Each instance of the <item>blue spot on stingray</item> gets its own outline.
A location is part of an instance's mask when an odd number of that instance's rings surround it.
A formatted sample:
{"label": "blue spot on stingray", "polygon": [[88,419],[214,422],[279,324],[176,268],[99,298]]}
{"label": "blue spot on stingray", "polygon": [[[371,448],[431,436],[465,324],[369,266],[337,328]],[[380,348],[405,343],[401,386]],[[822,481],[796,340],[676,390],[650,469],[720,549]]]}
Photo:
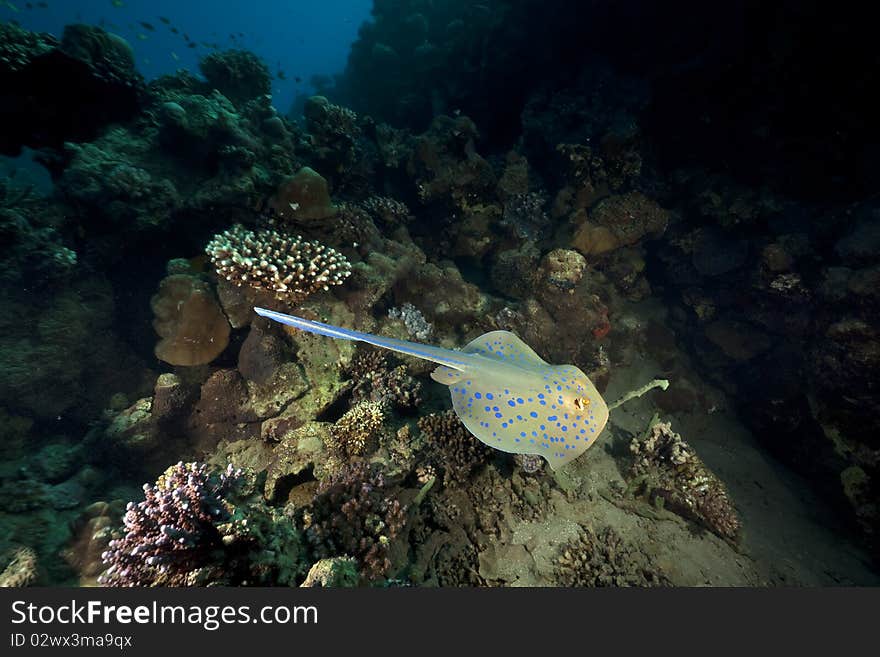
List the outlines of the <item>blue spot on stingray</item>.
{"label": "blue spot on stingray", "polygon": [[521,432],[520,435],[521,437],[525,437],[526,435],[526,433],[525,432]]}
{"label": "blue spot on stingray", "polygon": [[557,416],[555,415],[551,416],[547,416],[549,417],[547,419],[550,421],[555,421],[557,420]]}
{"label": "blue spot on stingray", "polygon": [[499,411],[499,407],[495,406],[491,409],[496,412],[498,412]]}
{"label": "blue spot on stingray", "polygon": [[587,432],[583,429],[582,429],[578,432],[581,434],[585,434]]}
{"label": "blue spot on stingray", "polygon": [[482,396],[481,393],[477,392],[473,394],[476,399],[481,399]]}
{"label": "blue spot on stingray", "polygon": [[516,416],[518,420],[522,421],[523,419],[524,418],[520,415],[518,415]]}
{"label": "blue spot on stingray", "polygon": [[498,418],[502,418],[502,414],[499,412],[500,413],[495,413],[495,417]]}
{"label": "blue spot on stingray", "polygon": [[539,399],[543,399],[544,398],[544,394],[543,393],[539,393],[538,396]]}
{"label": "blue spot on stingray", "polygon": [[539,428],[543,431],[544,430],[546,429],[545,425],[543,424],[541,424]]}
{"label": "blue spot on stingray", "polygon": [[546,401],[542,400],[538,403],[541,404],[539,405],[546,406]]}
{"label": "blue spot on stingray", "polygon": [[567,426],[563,425],[561,428],[561,429],[563,432],[567,432],[568,428]]}
{"label": "blue spot on stingray", "polygon": [[[561,386],[557,386],[557,391],[561,391],[562,389],[562,387]],[[470,384],[468,381],[468,385]]]}
{"label": "blue spot on stingray", "polygon": [[517,398],[516,401],[517,404],[523,404],[524,402],[524,400],[520,397],[521,398]]}
{"label": "blue spot on stingray", "polygon": [[503,422],[501,426],[503,427],[501,428],[507,428],[508,424],[505,422]]}
{"label": "blue spot on stingray", "polygon": [[533,411],[531,413],[530,411],[530,416],[534,418],[537,418],[538,416],[537,412]]}
{"label": "blue spot on stingray", "polygon": [[509,406],[513,407],[517,404],[512,400],[509,400],[508,403]]}
{"label": "blue spot on stingray", "polygon": [[504,392],[505,396],[506,395],[510,394],[508,389],[505,389]]}
{"label": "blue spot on stingray", "polygon": [[487,412],[489,412],[491,410],[489,406],[486,406],[484,410]]}
{"label": "blue spot on stingray", "polygon": [[494,398],[492,393],[486,393],[486,398],[490,400],[491,400]]}

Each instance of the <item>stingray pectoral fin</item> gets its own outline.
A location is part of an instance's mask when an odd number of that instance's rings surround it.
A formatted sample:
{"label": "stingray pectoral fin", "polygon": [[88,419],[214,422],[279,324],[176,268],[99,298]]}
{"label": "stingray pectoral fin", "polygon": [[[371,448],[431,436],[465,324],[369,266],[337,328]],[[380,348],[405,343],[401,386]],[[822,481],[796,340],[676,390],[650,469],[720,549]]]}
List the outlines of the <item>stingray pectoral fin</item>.
{"label": "stingray pectoral fin", "polygon": [[361,332],[281,313],[263,308],[255,307],[254,311],[261,316],[304,331],[333,338],[362,342],[401,353],[431,361],[454,370],[465,370],[467,366],[467,356],[462,353],[437,347]]}

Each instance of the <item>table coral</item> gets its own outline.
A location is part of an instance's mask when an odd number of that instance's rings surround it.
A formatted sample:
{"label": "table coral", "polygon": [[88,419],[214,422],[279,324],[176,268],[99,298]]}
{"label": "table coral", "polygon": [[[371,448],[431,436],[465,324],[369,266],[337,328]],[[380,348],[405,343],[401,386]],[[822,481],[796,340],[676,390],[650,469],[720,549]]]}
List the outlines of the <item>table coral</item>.
{"label": "table coral", "polygon": [[299,236],[290,236],[274,230],[250,231],[239,224],[215,236],[206,247],[206,251],[218,274],[221,278],[239,287],[245,286],[274,292],[275,298],[290,304],[298,303],[319,290],[328,290],[330,286],[340,285],[351,273],[351,267],[347,259],[340,253],[318,242],[304,240]]}

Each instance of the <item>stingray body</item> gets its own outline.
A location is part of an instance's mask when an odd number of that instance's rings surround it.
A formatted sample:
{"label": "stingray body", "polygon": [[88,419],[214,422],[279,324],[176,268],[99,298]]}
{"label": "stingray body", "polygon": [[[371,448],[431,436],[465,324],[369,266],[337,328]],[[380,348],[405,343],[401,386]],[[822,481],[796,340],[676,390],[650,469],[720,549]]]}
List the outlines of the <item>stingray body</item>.
{"label": "stingray body", "polygon": [[458,351],[360,332],[255,307],[256,314],[305,331],[339,339],[359,341],[431,361],[439,365],[431,375],[434,380],[449,387],[455,412],[473,435],[488,446],[510,453],[531,454],[543,456],[554,470],[573,460],[591,446],[607,423],[609,412],[606,403],[588,377],[577,367],[570,365],[552,365],[543,360],[527,345],[514,334],[506,331],[493,331],[480,336]]}

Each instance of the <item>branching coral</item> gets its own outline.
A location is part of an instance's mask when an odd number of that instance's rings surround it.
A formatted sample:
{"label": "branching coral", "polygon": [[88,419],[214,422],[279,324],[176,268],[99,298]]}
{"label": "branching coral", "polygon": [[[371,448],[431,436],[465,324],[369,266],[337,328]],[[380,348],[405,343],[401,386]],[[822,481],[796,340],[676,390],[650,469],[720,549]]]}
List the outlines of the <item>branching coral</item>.
{"label": "branching coral", "polygon": [[108,550],[101,555],[108,568],[98,580],[101,584],[110,586],[193,585],[193,576],[199,569],[212,563],[215,550],[222,550],[222,537],[216,525],[229,519],[232,509],[225,498],[241,477],[241,472],[230,467],[219,476],[211,473],[206,465],[194,463],[178,463],[161,476],[155,485],[144,484],[145,500],[136,504],[129,502],[124,518],[125,536],[110,541]]}
{"label": "branching coral", "polygon": [[734,543],[739,539],[741,523],[724,485],[703,463],[694,450],[676,433],[672,432],[670,423],[660,422],[654,419],[644,436],[632,439],[630,450],[634,459],[631,470],[633,478],[629,485],[630,490],[644,489],[651,500],[702,524],[719,536]]}
{"label": "branching coral", "polygon": [[610,527],[605,527],[598,533],[587,527],[581,534],[564,545],[556,562],[556,579],[558,584],[571,587],[640,586],[661,586],[667,584],[665,576],[650,564],[647,557],[623,541],[619,534]]}
{"label": "branching coral", "polygon": [[274,292],[276,299],[292,304],[300,302],[312,293],[342,284],[351,272],[350,264],[342,254],[317,242],[307,242],[298,236],[294,237],[272,230],[250,231],[239,224],[215,236],[206,247],[206,251],[217,272],[218,276],[239,287],[246,285],[258,289]]}
{"label": "branching coral", "polygon": [[402,365],[392,368],[389,364],[386,353],[376,350],[366,350],[358,353],[351,362],[347,372],[354,382],[352,396],[355,401],[368,400],[381,403],[388,408],[392,407],[402,411],[415,409],[420,402],[421,384],[409,374],[406,366]]}
{"label": "branching coral", "polygon": [[380,402],[370,401],[360,401],[348,411],[330,428],[326,445],[333,456],[346,460],[354,456],[365,455],[375,444],[385,419],[384,406]]}
{"label": "branching coral", "polygon": [[471,435],[452,410],[443,413],[427,415],[419,419],[418,426],[425,438],[432,453],[432,457],[444,471],[444,483],[459,485],[465,482],[478,467],[487,461],[492,451]]}
{"label": "branching coral", "polygon": [[24,587],[29,585],[36,579],[37,573],[37,555],[30,547],[19,547],[12,552],[6,563],[5,567],[0,574],[0,587]]}
{"label": "branching coral", "polygon": [[390,544],[404,526],[405,510],[398,501],[390,496],[390,486],[383,475],[366,463],[359,462],[348,465],[322,482],[306,517],[306,535],[318,558],[347,555],[356,558],[361,567],[361,571],[368,579],[376,579],[386,574],[391,565],[388,553]]}
{"label": "branching coral", "polygon": [[231,466],[218,473],[199,463],[179,463],[167,470],[154,485],[144,485],[145,499],[137,504],[129,503],[123,519],[125,534],[112,540],[101,558],[108,567],[99,578],[99,583],[108,586],[191,586],[215,583],[230,584],[292,584],[303,571],[299,558],[299,536],[289,519],[267,507],[260,496],[254,495],[253,482],[244,472]]}

